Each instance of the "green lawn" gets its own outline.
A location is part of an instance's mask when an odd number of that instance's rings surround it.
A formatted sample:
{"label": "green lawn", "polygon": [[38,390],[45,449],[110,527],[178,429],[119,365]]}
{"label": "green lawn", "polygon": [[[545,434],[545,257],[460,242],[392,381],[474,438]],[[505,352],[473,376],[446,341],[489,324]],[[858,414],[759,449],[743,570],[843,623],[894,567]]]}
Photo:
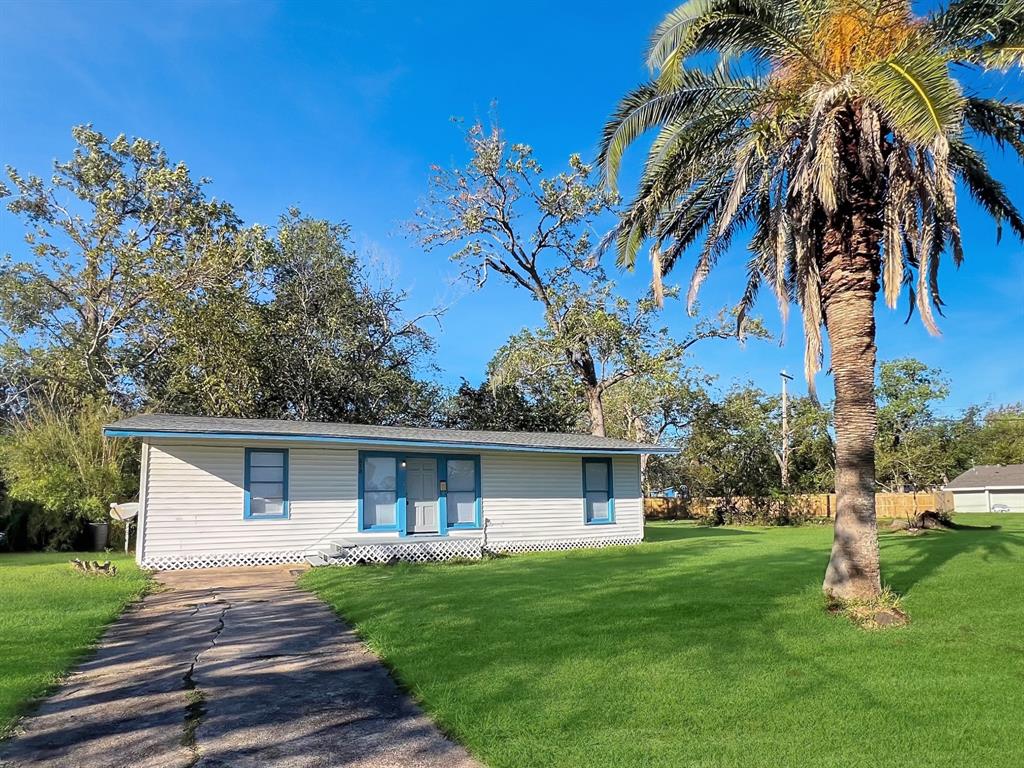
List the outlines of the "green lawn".
{"label": "green lawn", "polygon": [[[108,623],[145,590],[148,580],[129,557],[91,553],[35,553],[31,554],[0,554],[0,739],[5,734],[30,701],[43,692],[88,651]],[[120,570],[115,577],[81,574],[69,566],[70,559],[77,556],[83,559],[111,559]]]}
{"label": "green lawn", "polygon": [[824,612],[819,590],[831,538],[831,529],[707,529],[680,522],[649,525],[646,543],[636,547],[521,556],[478,564],[316,569],[302,581],[346,616],[444,728],[491,766],[772,766],[1024,766],[1024,515],[960,517],[961,524],[1000,528],[933,532],[919,537],[882,533],[884,581],[903,595],[912,623],[903,629],[869,633]]}

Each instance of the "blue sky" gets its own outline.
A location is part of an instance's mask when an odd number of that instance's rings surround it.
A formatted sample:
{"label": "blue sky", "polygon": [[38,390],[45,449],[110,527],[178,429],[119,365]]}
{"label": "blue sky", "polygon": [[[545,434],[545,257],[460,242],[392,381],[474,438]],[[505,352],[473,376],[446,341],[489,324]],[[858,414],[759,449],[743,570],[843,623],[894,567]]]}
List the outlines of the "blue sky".
{"label": "blue sky", "polygon": [[[493,101],[508,139],[532,144],[547,171],[557,172],[572,151],[592,158],[603,122],[621,94],[644,78],[643,52],[650,30],[673,3],[523,2],[492,4],[461,2],[230,3],[12,2],[0,3],[0,160],[23,171],[47,175],[53,159],[70,156],[70,126],[89,121],[104,133],[137,135],[161,141],[171,158],[212,179],[210,194],[230,201],[247,222],[271,223],[291,204],[312,215],[350,222],[356,247],[410,293],[410,310],[451,304],[439,330],[437,360],[446,383],[480,380],[489,357],[512,332],[540,321],[539,312],[523,296],[494,282],[478,294],[452,283],[456,271],[442,253],[424,254],[402,229],[425,193],[430,164],[453,164],[465,159],[462,138],[451,117],[486,118]],[[1024,400],[1024,247],[1007,236],[997,247],[993,227],[968,200],[961,208],[967,260],[959,272],[947,264],[940,275],[947,306],[940,339],[928,336],[916,318],[904,326],[905,310],[879,309],[878,342],[881,359],[912,355],[946,371],[952,380],[949,414],[970,402]],[[717,341],[696,347],[691,360],[726,383],[748,379],[775,390],[781,367],[795,373],[801,391],[802,340],[798,323],[791,321],[784,343]],[[718,267],[702,291],[702,308],[711,311],[736,300],[743,286],[743,249],[738,246]],[[1024,172],[1013,160],[991,156],[1018,205],[1024,205]],[[0,251],[24,256],[18,221],[0,212]],[[623,291],[633,296],[644,290],[649,275],[644,268],[617,277]],[[683,335],[693,323],[678,306],[667,309],[666,324]],[[998,79],[999,95],[1024,99],[1019,75]],[[776,333],[780,330],[774,303],[767,295],[759,310]],[[831,382],[823,373],[817,382],[822,396],[831,398]],[[682,271],[670,279],[686,282]]]}

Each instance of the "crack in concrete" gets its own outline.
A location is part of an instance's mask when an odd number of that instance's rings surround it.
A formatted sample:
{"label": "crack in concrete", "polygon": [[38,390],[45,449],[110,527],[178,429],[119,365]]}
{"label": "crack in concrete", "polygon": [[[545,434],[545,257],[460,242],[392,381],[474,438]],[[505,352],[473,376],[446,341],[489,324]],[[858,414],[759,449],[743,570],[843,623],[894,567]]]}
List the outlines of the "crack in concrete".
{"label": "crack in concrete", "polygon": [[[219,616],[217,625],[208,644],[198,650],[182,679],[187,701],[184,717],[181,743],[191,752],[191,758],[187,766],[197,765],[201,755],[196,739],[196,732],[206,713],[205,696],[196,683],[194,677],[196,667],[203,653],[216,646],[218,638],[225,628],[225,619],[227,611],[231,609],[231,603],[220,599],[219,595],[214,593],[212,603],[223,603],[224,607]],[[191,616],[196,615],[200,609],[209,603],[201,602],[196,604]]]}

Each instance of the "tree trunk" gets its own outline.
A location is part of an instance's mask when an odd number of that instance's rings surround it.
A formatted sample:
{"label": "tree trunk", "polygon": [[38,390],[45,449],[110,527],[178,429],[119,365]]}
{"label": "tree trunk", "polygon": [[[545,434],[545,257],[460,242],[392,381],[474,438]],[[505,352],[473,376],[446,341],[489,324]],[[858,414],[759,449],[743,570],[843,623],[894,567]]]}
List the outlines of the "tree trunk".
{"label": "tree trunk", "polygon": [[605,423],[602,394],[600,387],[594,386],[586,386],[586,393],[587,405],[591,428],[591,434],[597,436],[605,436]]}
{"label": "tree trunk", "polygon": [[848,173],[850,198],[825,225],[819,259],[823,313],[831,349],[831,365],[835,388],[836,469],[835,480],[837,498],[833,546],[823,585],[823,591],[841,599],[869,599],[879,596],[881,588],[875,504],[875,443],[877,420],[874,384],[876,357],[874,307],[880,269],[879,246],[881,236],[880,195],[878,188],[864,177],[857,155],[855,119],[851,112],[844,138],[844,162]]}
{"label": "tree trunk", "polygon": [[567,350],[566,355],[570,367],[581,381],[585,394],[592,435],[604,437],[606,435],[603,405],[603,383],[599,380],[593,356],[588,348],[584,347]]}

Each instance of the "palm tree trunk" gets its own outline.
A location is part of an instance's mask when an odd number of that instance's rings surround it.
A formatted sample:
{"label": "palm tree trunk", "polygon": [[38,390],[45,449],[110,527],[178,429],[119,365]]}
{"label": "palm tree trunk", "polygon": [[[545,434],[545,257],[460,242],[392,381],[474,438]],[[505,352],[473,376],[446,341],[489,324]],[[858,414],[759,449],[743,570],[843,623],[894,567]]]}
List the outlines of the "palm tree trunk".
{"label": "palm tree trunk", "polygon": [[840,599],[872,599],[881,593],[878,539],[875,508],[875,443],[877,420],[874,386],[876,356],[874,306],[880,268],[879,247],[881,235],[880,194],[863,175],[856,151],[856,132],[851,123],[844,144],[846,169],[850,174],[851,199],[827,224],[820,254],[822,304],[831,350],[831,365],[835,388],[836,467],[835,480],[837,499],[833,546],[822,590]]}
{"label": "palm tree trunk", "polygon": [[879,553],[874,499],[875,487],[874,448],[876,429],[876,409],[874,395],[874,371],[875,359],[873,299],[845,297],[828,308],[826,323],[832,349],[831,362],[835,386],[836,461],[835,480],[837,498],[833,547],[823,587],[826,592],[841,598],[870,598],[880,594]]}

